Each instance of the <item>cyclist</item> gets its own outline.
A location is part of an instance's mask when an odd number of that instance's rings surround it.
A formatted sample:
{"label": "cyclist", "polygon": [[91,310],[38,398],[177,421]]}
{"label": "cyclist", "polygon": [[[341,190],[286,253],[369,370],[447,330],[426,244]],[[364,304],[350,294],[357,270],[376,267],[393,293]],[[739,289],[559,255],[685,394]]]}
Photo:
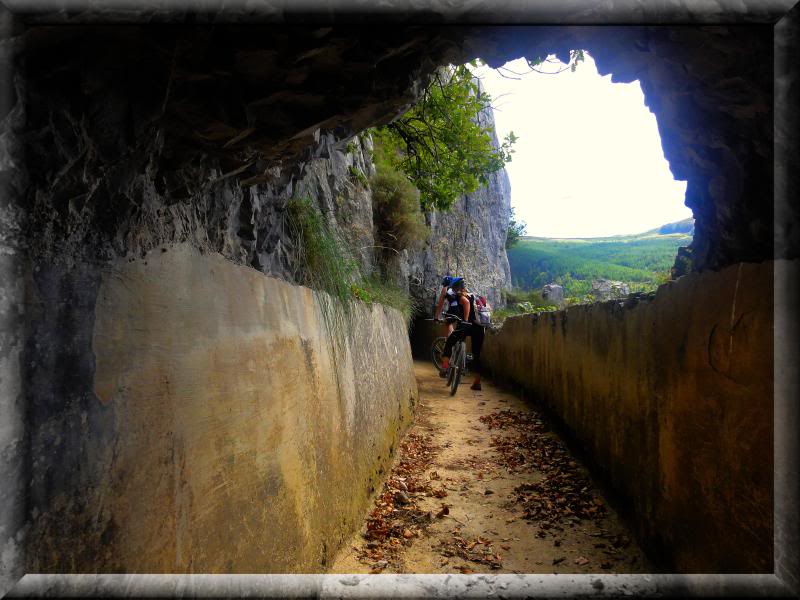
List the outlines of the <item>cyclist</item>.
{"label": "cyclist", "polygon": [[[451,313],[451,309],[455,309],[457,305],[457,300],[455,292],[451,288],[452,282],[462,278],[446,276],[442,279],[441,285],[441,289],[437,303],[434,319],[440,321],[444,311],[445,316],[449,313]],[[454,320],[449,320],[445,319],[445,327],[444,336],[447,337],[453,332],[454,326]]]}
{"label": "cyclist", "polygon": [[442,367],[445,372],[448,368],[450,354],[455,343],[468,335],[472,338],[472,352],[473,358],[472,369],[476,375],[470,390],[481,390],[481,369],[480,356],[485,332],[484,327],[477,323],[474,304],[474,296],[467,290],[463,278],[456,278],[449,284],[456,297],[456,306],[449,311],[461,319],[454,331],[448,336],[442,356]]}

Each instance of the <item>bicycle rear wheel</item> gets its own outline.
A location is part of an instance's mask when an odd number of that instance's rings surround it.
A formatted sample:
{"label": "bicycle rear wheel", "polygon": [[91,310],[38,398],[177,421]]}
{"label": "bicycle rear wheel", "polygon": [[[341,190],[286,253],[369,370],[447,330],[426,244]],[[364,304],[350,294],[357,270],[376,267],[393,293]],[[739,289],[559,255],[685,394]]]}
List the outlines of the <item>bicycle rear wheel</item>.
{"label": "bicycle rear wheel", "polygon": [[431,348],[432,358],[434,364],[439,371],[442,371],[442,353],[444,349],[446,342],[446,337],[439,337],[434,340]]}
{"label": "bicycle rear wheel", "polygon": [[454,355],[453,360],[453,374],[450,393],[451,396],[455,394],[464,371],[465,359],[465,343],[463,341],[456,343],[456,348],[453,352]]}
{"label": "bicycle rear wheel", "polygon": [[457,342],[453,347],[451,351],[451,355],[449,363],[449,367],[447,371],[447,376],[446,383],[449,388],[452,384],[453,380],[456,370],[458,363],[457,361],[459,346]]}

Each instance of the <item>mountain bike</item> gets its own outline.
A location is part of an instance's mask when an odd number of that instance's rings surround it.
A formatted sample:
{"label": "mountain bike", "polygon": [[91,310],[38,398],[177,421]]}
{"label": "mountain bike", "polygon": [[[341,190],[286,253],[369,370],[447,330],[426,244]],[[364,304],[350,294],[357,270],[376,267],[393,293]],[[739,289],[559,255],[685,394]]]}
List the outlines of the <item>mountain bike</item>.
{"label": "mountain bike", "polygon": [[[470,357],[466,351],[466,345],[465,336],[455,343],[452,350],[446,377],[447,384],[450,389],[450,395],[454,395],[464,374],[467,370],[467,361]],[[442,371],[441,362],[442,354],[446,341],[446,337],[440,337],[435,339],[432,345],[432,355],[433,361],[438,370]],[[457,321],[461,324],[466,322],[454,315],[447,315],[447,318]]]}
{"label": "mountain bike", "polygon": [[[443,353],[447,338],[446,336],[441,336],[435,338],[431,346],[431,354],[432,362],[439,372],[443,372],[442,363],[442,353]],[[467,353],[466,357],[468,366],[472,358],[471,353]],[[425,319],[428,321],[440,322],[445,322],[445,319]]]}

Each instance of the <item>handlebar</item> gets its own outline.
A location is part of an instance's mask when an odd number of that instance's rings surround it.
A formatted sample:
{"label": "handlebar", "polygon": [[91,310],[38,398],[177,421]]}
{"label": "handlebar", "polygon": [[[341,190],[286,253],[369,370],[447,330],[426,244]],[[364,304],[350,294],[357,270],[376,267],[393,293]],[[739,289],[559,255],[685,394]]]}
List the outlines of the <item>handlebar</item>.
{"label": "handlebar", "polygon": [[470,323],[462,319],[456,315],[451,314],[447,314],[447,319],[439,318],[441,319],[429,318],[424,320],[443,323],[449,320],[457,321],[463,323]]}

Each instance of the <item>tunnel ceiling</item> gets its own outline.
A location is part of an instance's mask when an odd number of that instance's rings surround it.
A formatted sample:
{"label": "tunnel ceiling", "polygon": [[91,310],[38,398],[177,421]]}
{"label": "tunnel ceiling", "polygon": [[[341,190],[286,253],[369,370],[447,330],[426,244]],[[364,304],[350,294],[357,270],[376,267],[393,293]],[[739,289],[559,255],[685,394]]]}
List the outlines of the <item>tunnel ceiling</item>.
{"label": "tunnel ceiling", "polygon": [[[739,261],[760,261],[773,256],[772,193],[772,26],[533,27],[334,26],[294,27],[262,25],[172,26],[33,25],[15,32],[13,43],[24,77],[17,80],[17,94],[27,96],[25,138],[30,176],[55,172],[76,159],[76,150],[36,136],[56,119],[76,121],[94,143],[81,168],[99,172],[125,161],[140,169],[157,169],[165,186],[180,186],[180,172],[203,161],[215,160],[226,176],[238,178],[244,185],[267,182],[274,166],[302,165],[320,146],[314,143],[321,132],[332,131],[342,140],[372,125],[386,123],[410,106],[430,73],[441,64],[462,62],[477,57],[495,67],[522,55],[531,58],[554,53],[565,58],[572,47],[589,50],[600,72],[620,82],[640,80],[647,104],[656,115],[665,154],[675,178],[688,181],[687,202],[696,216],[695,239],[691,248],[694,269],[717,268]],[[159,159],[135,165],[136,156],[151,156],[154,147]]]}

